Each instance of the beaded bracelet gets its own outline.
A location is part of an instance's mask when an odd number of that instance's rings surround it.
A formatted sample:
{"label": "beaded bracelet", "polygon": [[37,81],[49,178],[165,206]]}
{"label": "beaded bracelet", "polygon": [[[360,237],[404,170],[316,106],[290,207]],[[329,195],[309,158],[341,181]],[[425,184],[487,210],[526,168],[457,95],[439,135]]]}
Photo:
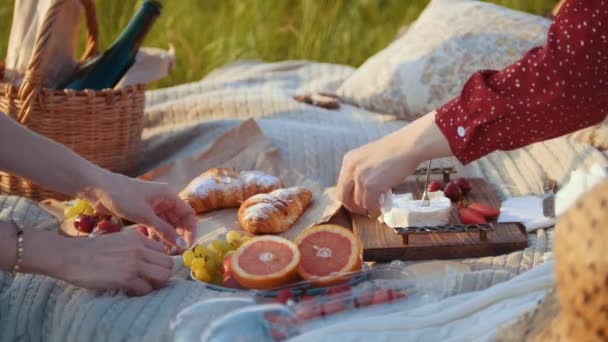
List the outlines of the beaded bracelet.
{"label": "beaded bracelet", "polygon": [[24,247],[24,235],[23,237],[24,232],[23,228],[18,223],[13,220],[11,220],[13,224],[16,229],[17,241],[16,260],[14,265],[12,269],[12,274],[14,275],[18,272],[20,271],[22,262],[23,261]]}

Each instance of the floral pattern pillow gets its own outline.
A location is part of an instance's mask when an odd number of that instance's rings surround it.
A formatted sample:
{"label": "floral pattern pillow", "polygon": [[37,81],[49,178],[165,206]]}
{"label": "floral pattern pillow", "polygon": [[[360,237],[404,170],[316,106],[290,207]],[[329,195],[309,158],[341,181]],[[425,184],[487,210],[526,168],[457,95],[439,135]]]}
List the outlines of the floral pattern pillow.
{"label": "floral pattern pillow", "polygon": [[544,18],[512,10],[492,4],[469,0],[433,0],[406,33],[385,49],[369,59],[351,76],[344,82],[337,92],[342,101],[376,112],[396,115],[403,119],[413,120],[437,108],[459,94],[466,80],[477,71],[485,69],[501,69],[518,60],[531,48],[544,44],[550,21]]}

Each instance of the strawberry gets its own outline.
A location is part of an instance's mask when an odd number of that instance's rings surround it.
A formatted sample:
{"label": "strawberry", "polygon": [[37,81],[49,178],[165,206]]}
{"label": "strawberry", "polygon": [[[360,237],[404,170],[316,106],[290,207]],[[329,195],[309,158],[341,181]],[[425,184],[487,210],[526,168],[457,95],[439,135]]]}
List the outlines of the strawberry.
{"label": "strawberry", "polygon": [[500,210],[480,203],[473,203],[469,205],[469,208],[477,212],[486,218],[494,218],[499,216],[500,214]]}
{"label": "strawberry", "polygon": [[275,297],[275,302],[286,304],[289,300],[294,298],[294,295],[292,291],[288,289],[283,289],[281,290],[280,290],[276,298]]}
{"label": "strawberry", "polygon": [[433,181],[428,185],[427,190],[429,192],[435,192],[439,190],[443,190],[443,188],[442,184],[438,181]]}
{"label": "strawberry", "polygon": [[341,300],[331,299],[328,302],[323,304],[322,307],[323,312],[325,315],[329,315],[337,313],[345,310],[345,307]]}
{"label": "strawberry", "polygon": [[350,286],[346,285],[338,285],[328,288],[327,293],[328,294],[336,294],[350,291]]}
{"label": "strawberry", "polygon": [[105,233],[116,233],[121,231],[121,227],[119,226],[115,223],[111,221],[107,220],[102,220],[102,221],[98,223],[97,228]]}
{"label": "strawberry", "polygon": [[146,226],[142,225],[138,225],[136,229],[138,229],[136,230],[145,236],[148,237],[148,230]]}
{"label": "strawberry", "polygon": [[355,306],[359,308],[363,307],[368,306],[372,304],[373,298],[373,292],[371,291],[365,291],[361,293],[360,292],[359,296],[355,299]]}
{"label": "strawberry", "polygon": [[324,314],[323,313],[320,305],[313,304],[311,303],[312,304],[299,305],[295,307],[295,311],[296,315],[299,319],[306,320],[315,319],[320,317]]}
{"label": "strawberry", "polygon": [[388,289],[380,289],[375,291],[372,300],[372,304],[377,305],[375,304],[380,304],[389,302],[393,299],[393,295],[392,290]]}
{"label": "strawberry", "polygon": [[480,214],[476,211],[470,208],[460,208],[459,211],[459,215],[461,223],[466,224],[486,224],[487,222],[485,218]]}
{"label": "strawberry", "polygon": [[472,186],[470,182],[465,178],[459,178],[454,181],[461,189],[463,195],[467,195],[472,189]]}

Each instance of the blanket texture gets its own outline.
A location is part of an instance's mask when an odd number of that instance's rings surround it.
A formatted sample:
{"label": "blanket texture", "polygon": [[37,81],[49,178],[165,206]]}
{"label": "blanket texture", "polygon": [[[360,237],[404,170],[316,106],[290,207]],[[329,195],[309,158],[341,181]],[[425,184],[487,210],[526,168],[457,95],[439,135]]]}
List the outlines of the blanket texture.
{"label": "blanket texture", "polygon": [[[149,92],[142,154],[135,171],[136,175],[201,150],[223,133],[248,118],[255,118],[266,136],[278,147],[290,166],[328,186],[335,183],[343,155],[350,150],[402,127],[407,122],[344,105],[338,110],[328,110],[296,102],[291,97],[296,94],[323,91],[333,92],[353,71],[351,67],[300,61],[268,64],[248,62],[231,65],[218,70],[199,82]],[[19,274],[14,279],[6,273],[0,277],[0,340],[49,341],[121,341],[126,340],[165,341],[171,338],[168,328],[169,322],[180,308],[197,300],[223,295],[189,281],[177,280],[164,289],[142,298],[130,298],[120,295],[96,294],[44,276]],[[465,167],[450,159],[441,161],[456,167],[462,175],[485,177],[500,197],[541,193],[543,174],[563,183],[574,168],[595,163],[608,167],[608,156],[592,147],[563,137],[511,152],[497,152]],[[525,250],[502,256],[463,260],[473,271],[461,275],[449,290],[449,294],[460,294],[484,289],[512,278],[544,262],[551,247],[552,231],[543,229],[530,236],[530,246]],[[21,217],[33,225],[51,218],[29,201],[14,197],[0,197],[0,210],[7,209],[4,215]],[[454,315],[452,321],[461,324],[464,316]],[[483,334],[484,339],[492,338],[493,332]],[[451,324],[449,318],[441,324]],[[471,297],[457,297],[467,301]]]}

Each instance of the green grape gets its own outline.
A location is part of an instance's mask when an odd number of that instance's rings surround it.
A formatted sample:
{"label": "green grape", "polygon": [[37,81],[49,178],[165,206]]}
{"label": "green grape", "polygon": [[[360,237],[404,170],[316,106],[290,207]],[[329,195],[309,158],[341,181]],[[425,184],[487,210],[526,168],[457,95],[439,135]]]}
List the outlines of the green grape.
{"label": "green grape", "polygon": [[89,208],[91,208],[91,206],[85,201],[81,199],[76,199],[74,203],[74,207],[78,209],[80,214],[81,213],[82,213]]}
{"label": "green grape", "polygon": [[184,252],[182,256],[183,262],[186,267],[191,267],[192,262],[195,258],[195,256],[194,252],[188,250]]}
{"label": "green grape", "polygon": [[197,257],[205,258],[203,257],[205,257],[207,253],[207,249],[204,246],[200,245],[196,245],[194,249],[194,252]]}
{"label": "green grape", "polygon": [[233,246],[237,246],[235,245],[238,244],[241,236],[238,231],[231,231],[226,234],[226,241],[229,245]]}
{"label": "green grape", "polygon": [[64,211],[64,217],[67,219],[69,219],[77,217],[80,213],[76,207],[72,206],[71,207],[67,207]]}
{"label": "green grape", "polygon": [[206,260],[201,258],[194,258],[191,262],[190,268],[193,270],[195,270],[199,268],[206,268],[206,264],[207,264]]}
{"label": "green grape", "polygon": [[229,245],[226,241],[222,240],[214,240],[212,243],[212,245],[220,254],[224,254],[231,249]]}
{"label": "green grape", "polygon": [[205,261],[205,267],[209,274],[214,275],[220,272],[219,271],[220,262],[217,256],[214,256],[208,255]]}
{"label": "green grape", "polygon": [[213,245],[208,245],[207,248],[208,253],[213,255],[218,256],[224,253],[223,252],[215,246]]}
{"label": "green grape", "polygon": [[194,275],[198,280],[209,283],[210,282],[212,281],[212,278],[208,272],[205,268],[197,268],[194,272],[193,270]]}

